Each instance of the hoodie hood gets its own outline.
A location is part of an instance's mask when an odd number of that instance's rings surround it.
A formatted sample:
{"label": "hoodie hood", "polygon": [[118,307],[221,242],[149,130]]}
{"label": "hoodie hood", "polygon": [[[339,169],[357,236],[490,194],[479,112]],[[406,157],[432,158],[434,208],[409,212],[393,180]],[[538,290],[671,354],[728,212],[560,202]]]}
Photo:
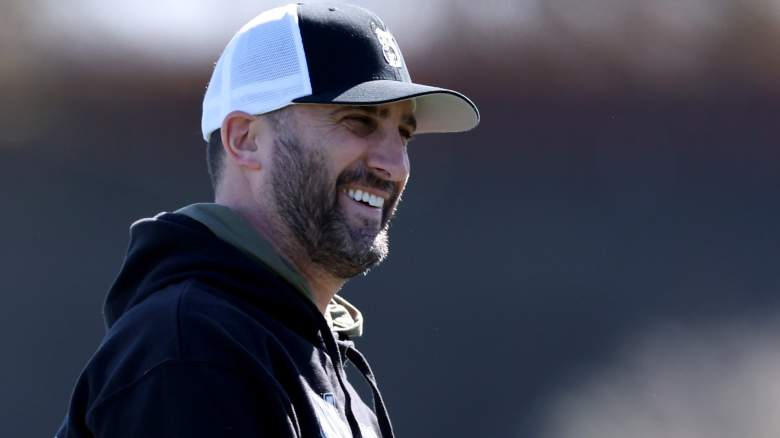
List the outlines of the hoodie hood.
{"label": "hoodie hood", "polygon": [[153,293],[166,287],[193,278],[208,285],[223,288],[227,285],[241,297],[253,302],[286,324],[309,333],[316,332],[319,325],[324,322],[330,329],[343,337],[354,338],[362,335],[363,317],[359,310],[338,295],[328,304],[324,318],[311,299],[311,295],[302,277],[273,250],[270,244],[257,233],[238,215],[228,208],[215,204],[193,204],[174,213],[162,213],[152,218],[142,219],[131,225],[128,252],[119,274],[109,292],[104,307],[104,315],[107,326],[111,327],[121,315]]}
{"label": "hoodie hood", "polygon": [[187,281],[195,281],[217,293],[227,294],[261,310],[314,343],[319,343],[320,332],[329,330],[326,320],[314,304],[300,293],[285,279],[271,269],[215,236],[206,226],[184,215],[164,213],[151,218],[139,220],[131,226],[128,253],[115,282],[109,291],[104,307],[104,317],[109,330],[122,315],[160,290]]}
{"label": "hoodie hood", "polygon": [[362,336],[363,328],[363,317],[361,312],[354,306],[341,296],[336,295],[326,307],[325,317],[329,325],[334,332],[341,334],[349,338],[356,338]]}

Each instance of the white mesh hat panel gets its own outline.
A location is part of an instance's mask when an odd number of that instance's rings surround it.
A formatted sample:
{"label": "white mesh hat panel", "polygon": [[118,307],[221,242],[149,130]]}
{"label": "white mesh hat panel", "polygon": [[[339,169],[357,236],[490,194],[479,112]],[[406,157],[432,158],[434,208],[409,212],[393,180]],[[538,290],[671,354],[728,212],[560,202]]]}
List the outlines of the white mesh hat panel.
{"label": "white mesh hat panel", "polygon": [[260,114],[272,111],[288,105],[294,99],[312,94],[311,85],[298,22],[297,5],[293,4],[269,10],[257,16],[237,32],[230,41],[217,62],[207,89],[203,104],[202,129],[203,138],[207,141],[212,132],[220,128],[226,115],[237,110],[252,114]]}

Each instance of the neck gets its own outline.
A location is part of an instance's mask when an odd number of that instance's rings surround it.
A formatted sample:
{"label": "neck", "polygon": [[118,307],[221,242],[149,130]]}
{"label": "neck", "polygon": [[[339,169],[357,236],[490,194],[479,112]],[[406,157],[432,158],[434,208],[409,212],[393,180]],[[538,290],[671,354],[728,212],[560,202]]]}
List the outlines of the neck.
{"label": "neck", "polygon": [[257,211],[256,206],[245,206],[241,203],[218,197],[215,202],[230,208],[244,218],[262,236],[272,245],[275,251],[297,270],[306,282],[312,295],[312,300],[323,315],[327,305],[347,281],[334,276],[319,265],[311,261],[304,249],[284,226],[276,223]]}
{"label": "neck", "polygon": [[264,237],[269,240],[279,254],[283,257],[301,274],[308,286],[315,304],[321,313],[325,313],[327,305],[347,281],[336,277],[311,260],[306,251],[289,231],[278,225],[260,221],[255,227]]}
{"label": "neck", "polygon": [[316,305],[321,312],[325,313],[327,305],[344,285],[347,280],[337,278],[317,265],[311,262],[306,256],[304,260],[296,261],[296,257],[288,257],[288,259],[299,271],[306,281],[312,293]]}

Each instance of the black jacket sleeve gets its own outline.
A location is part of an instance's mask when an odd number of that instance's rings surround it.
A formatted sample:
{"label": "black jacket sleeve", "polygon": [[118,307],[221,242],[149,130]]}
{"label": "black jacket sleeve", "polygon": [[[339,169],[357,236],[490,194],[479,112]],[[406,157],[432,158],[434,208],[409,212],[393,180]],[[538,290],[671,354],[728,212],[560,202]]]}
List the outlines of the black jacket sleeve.
{"label": "black jacket sleeve", "polygon": [[301,434],[295,430],[294,412],[284,393],[270,378],[263,382],[248,378],[234,371],[217,367],[201,362],[168,361],[148,371],[137,381],[97,402],[88,412],[86,418],[87,426],[96,438],[165,437],[297,437]]}

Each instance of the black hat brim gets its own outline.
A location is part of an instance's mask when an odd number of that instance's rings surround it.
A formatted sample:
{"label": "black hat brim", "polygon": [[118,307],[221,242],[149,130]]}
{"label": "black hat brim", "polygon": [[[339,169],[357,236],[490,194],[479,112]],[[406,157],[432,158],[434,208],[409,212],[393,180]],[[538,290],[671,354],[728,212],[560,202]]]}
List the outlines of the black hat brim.
{"label": "black hat brim", "polygon": [[293,100],[294,103],[305,103],[351,105],[377,105],[407,100],[412,100],[416,101],[415,117],[417,121],[417,128],[414,134],[456,132],[467,131],[477,126],[480,119],[479,111],[474,103],[461,93],[448,89],[414,83],[388,80],[376,80],[364,82],[345,90],[306,96]]}

